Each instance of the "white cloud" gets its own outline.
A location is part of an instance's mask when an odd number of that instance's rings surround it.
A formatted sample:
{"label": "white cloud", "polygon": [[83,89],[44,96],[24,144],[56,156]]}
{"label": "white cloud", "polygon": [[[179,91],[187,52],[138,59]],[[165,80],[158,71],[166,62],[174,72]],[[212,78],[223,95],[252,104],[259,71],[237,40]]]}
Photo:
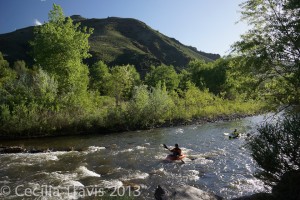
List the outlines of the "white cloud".
{"label": "white cloud", "polygon": [[38,26],[43,24],[37,19],[34,20],[34,25]]}

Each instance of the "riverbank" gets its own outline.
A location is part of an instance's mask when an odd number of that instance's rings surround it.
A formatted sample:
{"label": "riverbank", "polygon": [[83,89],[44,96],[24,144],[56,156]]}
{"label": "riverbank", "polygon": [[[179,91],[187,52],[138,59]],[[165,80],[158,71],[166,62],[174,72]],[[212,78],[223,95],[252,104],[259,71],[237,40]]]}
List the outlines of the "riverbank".
{"label": "riverbank", "polygon": [[158,123],[148,127],[131,127],[123,125],[117,125],[113,127],[92,126],[88,128],[86,127],[71,126],[65,127],[59,130],[51,131],[43,133],[38,132],[38,134],[33,134],[32,130],[17,133],[13,133],[4,135],[0,133],[0,139],[3,140],[27,139],[38,138],[53,137],[82,135],[95,134],[93,135],[100,134],[111,134],[115,133],[132,131],[141,130],[148,130],[157,128],[170,127],[182,126],[195,124],[199,124],[212,123],[220,121],[229,121],[241,119],[243,118],[258,115],[263,113],[260,112],[249,114],[242,114],[222,115],[218,115],[210,117],[196,117],[189,119],[176,119],[167,121],[162,123]]}

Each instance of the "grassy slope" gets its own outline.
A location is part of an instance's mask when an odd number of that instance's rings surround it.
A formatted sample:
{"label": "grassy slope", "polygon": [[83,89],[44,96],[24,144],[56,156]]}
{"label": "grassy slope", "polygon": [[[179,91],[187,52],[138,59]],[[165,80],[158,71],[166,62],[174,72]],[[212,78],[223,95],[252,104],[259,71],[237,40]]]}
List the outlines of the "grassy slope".
{"label": "grassy slope", "polygon": [[[94,56],[86,61],[90,65],[98,60],[102,60],[111,66],[115,65],[132,64],[136,66],[137,70],[143,74],[148,70],[151,65],[158,65],[162,64],[173,65],[176,67],[185,67],[191,59],[203,59],[207,61],[218,58],[219,55],[206,53],[198,51],[194,47],[185,46],[175,39],[166,36],[153,29],[142,22],[134,19],[110,17],[105,19],[85,19],[79,16],[73,16],[74,21],[79,22],[84,26],[94,28],[94,32],[89,39],[90,45],[90,53]],[[30,66],[34,63],[29,53],[30,51],[30,47],[28,41],[33,39],[33,27],[29,27],[9,33],[0,35],[0,50],[6,57],[4,58],[11,62],[17,60],[25,60]]]}

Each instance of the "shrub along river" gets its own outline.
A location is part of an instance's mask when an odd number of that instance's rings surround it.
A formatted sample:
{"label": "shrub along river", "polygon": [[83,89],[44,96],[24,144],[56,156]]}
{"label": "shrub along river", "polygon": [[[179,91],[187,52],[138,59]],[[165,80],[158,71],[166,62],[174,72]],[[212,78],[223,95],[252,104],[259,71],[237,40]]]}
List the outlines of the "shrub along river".
{"label": "shrub along river", "polygon": [[[247,137],[229,140],[223,133],[233,131],[236,127],[240,132],[249,133],[254,132],[259,124],[264,120],[264,116],[254,116],[228,122],[220,122],[158,129],[101,135],[75,136],[7,141],[1,141],[0,146],[21,146],[25,148],[33,148],[40,149],[73,147],[75,151],[63,151],[39,153],[0,154],[0,200],[3,196],[8,199],[33,199],[32,197],[41,196],[45,199],[77,199],[84,196],[92,196],[86,199],[95,199],[95,196],[101,196],[102,188],[111,188],[107,194],[122,196],[124,191],[114,191],[113,187],[124,187],[126,195],[141,195],[136,199],[154,199],[154,192],[158,184],[176,186],[182,184],[194,186],[221,196],[227,199],[269,190],[262,182],[254,177],[255,163],[251,157],[248,149],[244,147]],[[169,152],[162,147],[163,142],[171,147],[177,142],[187,156],[184,164],[179,161],[169,163],[164,161]],[[135,191],[126,186],[135,187]]]}

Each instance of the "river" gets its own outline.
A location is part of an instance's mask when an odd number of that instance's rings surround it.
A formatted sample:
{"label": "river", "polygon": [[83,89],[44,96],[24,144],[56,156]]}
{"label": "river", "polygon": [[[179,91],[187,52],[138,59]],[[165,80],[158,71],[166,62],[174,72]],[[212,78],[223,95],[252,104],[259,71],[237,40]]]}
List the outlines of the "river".
{"label": "river", "polygon": [[[81,197],[101,196],[104,188],[111,188],[109,195],[123,195],[122,191],[114,191],[113,187],[122,187],[127,195],[140,196],[136,199],[154,199],[154,191],[158,184],[171,186],[185,184],[194,186],[221,196],[227,199],[269,190],[262,182],[254,177],[255,163],[251,157],[248,149],[243,146],[247,138],[242,138],[229,140],[223,133],[233,131],[235,127],[242,132],[250,133],[256,130],[257,125],[265,119],[263,115],[226,122],[220,122],[158,129],[101,135],[75,136],[7,141],[1,141],[0,146],[22,146],[26,148],[50,148],[73,147],[83,151],[63,151],[31,154],[27,153],[15,154],[0,154],[0,198],[11,199],[32,199],[37,196],[41,199],[77,199]],[[168,155],[168,151],[162,147],[162,143],[172,146],[177,142],[187,156],[184,164],[180,162],[165,162],[164,158]],[[137,190],[129,189],[128,185],[135,186]],[[85,189],[79,190],[75,186]],[[89,193],[93,188],[97,188]]]}

